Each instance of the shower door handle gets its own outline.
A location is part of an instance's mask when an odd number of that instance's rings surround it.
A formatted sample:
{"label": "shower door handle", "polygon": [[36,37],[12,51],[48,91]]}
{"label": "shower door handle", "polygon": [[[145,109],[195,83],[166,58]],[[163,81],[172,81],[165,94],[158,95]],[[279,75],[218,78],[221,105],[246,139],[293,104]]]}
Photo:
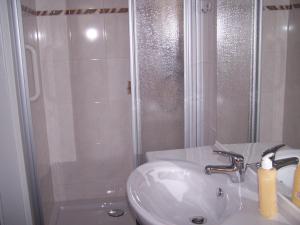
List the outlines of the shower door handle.
{"label": "shower door handle", "polygon": [[127,84],[127,91],[128,95],[131,95],[131,81],[128,81]]}
{"label": "shower door handle", "polygon": [[38,60],[36,51],[33,47],[29,45],[25,45],[25,50],[28,50],[30,53],[32,61],[33,73],[34,86],[35,92],[34,90],[34,95],[29,97],[29,98],[31,102],[35,101],[39,98],[40,94],[40,86],[38,66]]}

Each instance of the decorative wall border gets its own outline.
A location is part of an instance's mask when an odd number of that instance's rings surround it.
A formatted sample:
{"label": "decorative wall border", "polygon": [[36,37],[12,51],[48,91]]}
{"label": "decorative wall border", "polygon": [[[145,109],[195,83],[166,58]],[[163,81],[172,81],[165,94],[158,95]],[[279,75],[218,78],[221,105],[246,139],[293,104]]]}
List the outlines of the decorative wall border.
{"label": "decorative wall border", "polygon": [[[128,8],[99,8],[79,9],[75,9],[55,10],[35,10],[28,7],[24,5],[22,5],[22,12],[28,14],[28,15],[41,16],[48,16],[69,15],[82,15],[103,14],[124,13],[128,13]],[[263,10],[277,11],[281,10],[285,10],[300,9],[300,3],[295,3],[297,4],[283,5],[268,5],[263,7]]]}
{"label": "decorative wall border", "polygon": [[285,10],[300,9],[300,3],[294,3],[296,4],[284,5],[268,5],[263,7],[264,10],[276,11],[281,10]]}
{"label": "decorative wall border", "polygon": [[22,8],[22,12],[28,14],[28,15],[41,16],[50,16],[69,15],[84,15],[103,14],[124,13],[128,13],[128,8],[99,8],[79,9],[75,9],[55,10],[34,10],[24,5],[22,5],[21,8]]}

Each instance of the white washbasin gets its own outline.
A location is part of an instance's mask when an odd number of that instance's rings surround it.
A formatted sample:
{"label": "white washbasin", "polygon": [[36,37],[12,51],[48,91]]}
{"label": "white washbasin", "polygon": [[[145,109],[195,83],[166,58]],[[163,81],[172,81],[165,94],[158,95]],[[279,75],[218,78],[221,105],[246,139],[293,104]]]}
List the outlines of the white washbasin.
{"label": "white washbasin", "polygon": [[227,217],[240,209],[241,202],[238,196],[238,188],[230,187],[231,183],[227,176],[218,176],[219,179],[215,179],[216,177],[205,175],[198,165],[181,161],[158,161],[145,164],[136,169],[131,175],[128,180],[127,186],[129,201],[131,205],[137,213],[139,218],[144,225],[156,225],[193,224],[190,220],[195,217],[202,216],[207,219],[206,225],[214,224],[218,224]]}
{"label": "white washbasin", "polygon": [[[143,225],[192,225],[191,219],[197,217],[203,217],[207,220],[205,225],[236,225],[241,224],[248,225],[252,224],[261,225],[281,225],[300,224],[299,220],[291,222],[285,214],[281,212],[275,220],[269,221],[259,215],[258,207],[256,174],[251,170],[248,175],[246,173],[246,181],[241,184],[233,184],[230,180],[228,176],[222,174],[206,175],[202,167],[192,162],[180,161],[154,161],[143,165],[134,170],[128,179],[127,184],[127,192],[129,203],[136,218]],[[219,190],[223,190],[220,196]]]}
{"label": "white washbasin", "polygon": [[[296,170],[296,165],[291,165],[282,168],[278,170],[277,178],[279,182],[278,187],[279,191],[284,195],[289,198],[291,197],[291,195],[293,187],[295,170]],[[300,149],[285,149],[281,151],[278,151],[276,154],[276,160],[281,159],[293,157],[298,157],[300,161]]]}

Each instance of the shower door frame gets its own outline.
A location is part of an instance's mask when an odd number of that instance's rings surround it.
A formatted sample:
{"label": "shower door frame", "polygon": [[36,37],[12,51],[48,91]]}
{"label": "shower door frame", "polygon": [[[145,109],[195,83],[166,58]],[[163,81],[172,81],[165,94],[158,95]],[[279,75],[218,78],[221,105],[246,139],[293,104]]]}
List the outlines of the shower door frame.
{"label": "shower door frame", "polygon": [[[3,11],[0,15],[0,50],[0,63],[1,89],[1,97],[4,101],[2,102],[1,107],[4,107],[1,116],[4,122],[1,131],[3,132],[2,139],[5,142],[1,142],[2,148],[1,155],[2,159],[1,166],[1,182],[5,185],[1,185],[0,200],[0,224],[13,223],[28,225],[33,225],[32,206],[32,202],[30,198],[30,180],[28,178],[25,161],[24,146],[22,135],[20,115],[18,101],[18,89],[16,72],[18,74],[18,68],[16,68],[15,57],[15,52],[14,33],[12,26],[11,1],[4,0],[0,0],[0,7]],[[10,180],[6,178],[10,176]]]}
{"label": "shower door frame", "polygon": [[[203,51],[202,53],[203,40],[202,33],[203,23],[202,15],[196,11],[203,7],[204,2],[197,0],[184,0],[184,80],[184,147],[188,148],[200,146],[204,144],[203,136],[204,130],[203,126],[204,114],[204,103],[203,92],[204,88],[203,71],[203,67],[199,66],[199,60],[203,60]],[[249,134],[248,138],[249,142],[255,142],[259,141],[259,128],[260,120],[259,116],[260,110],[260,93],[261,55],[262,1],[258,0],[253,0],[254,8],[254,21],[253,25],[254,35],[253,41],[252,74],[250,87],[249,125]],[[136,0],[128,0],[129,4],[130,50],[130,59],[132,98],[132,122],[133,140],[135,159],[135,166],[140,165],[142,152],[141,137],[141,119],[139,82],[138,55],[136,29]]]}
{"label": "shower door frame", "polygon": [[197,11],[202,2],[195,0],[184,0],[184,70],[184,124],[185,148],[195,147],[203,145],[203,128],[202,124],[203,118],[203,92],[200,90],[203,90],[203,76],[202,69],[197,62],[202,57],[201,46],[201,24],[202,20]]}
{"label": "shower door frame", "polygon": [[[183,23],[184,29],[184,106],[184,147],[187,148],[195,147],[203,145],[203,106],[204,102],[203,97],[203,69],[197,62],[203,57],[202,46],[202,38],[198,36],[201,35],[202,23],[202,19],[197,10],[202,6],[203,2],[196,0],[183,0],[184,6],[184,19]],[[135,165],[137,166],[141,164],[142,147],[141,140],[141,115],[140,100],[139,81],[138,56],[136,26],[136,0],[129,0],[129,11],[130,43],[130,57],[132,100],[132,123],[133,139],[135,158]]]}
{"label": "shower door frame", "polygon": [[253,47],[252,70],[252,75],[250,89],[250,106],[249,113],[250,111],[249,120],[249,142],[260,142],[260,115],[261,93],[261,66],[262,54],[261,50],[262,46],[262,21],[263,5],[263,1],[259,0],[254,0],[254,30]]}
{"label": "shower door frame", "polygon": [[17,91],[17,95],[21,134],[22,142],[22,146],[25,157],[24,161],[25,161],[27,179],[31,209],[34,223],[40,225],[44,224],[43,213],[41,206],[41,200],[40,191],[38,185],[37,172],[35,158],[36,160],[36,148],[34,144],[31,108],[30,103],[28,83],[28,79],[26,62],[24,38],[22,22],[22,17],[21,0],[10,0],[12,1],[7,1],[9,10],[10,22],[10,28],[12,35],[11,39],[13,47],[13,54],[14,58],[13,61],[15,68],[15,75]]}

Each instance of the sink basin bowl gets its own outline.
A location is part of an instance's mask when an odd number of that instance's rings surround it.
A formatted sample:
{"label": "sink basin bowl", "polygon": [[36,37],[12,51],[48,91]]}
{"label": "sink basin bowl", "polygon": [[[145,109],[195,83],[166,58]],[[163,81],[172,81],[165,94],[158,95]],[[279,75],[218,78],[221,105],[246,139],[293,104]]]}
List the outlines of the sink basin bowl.
{"label": "sink basin bowl", "polygon": [[228,217],[241,209],[241,200],[238,185],[233,185],[228,177],[223,175],[207,176],[199,165],[188,162],[180,161],[158,161],[147,163],[137,168],[130,176],[127,183],[127,193],[130,204],[136,214],[137,219],[144,225],[185,225],[198,223],[202,220],[206,225],[220,224],[220,221],[224,221]]}
{"label": "sink basin bowl", "polygon": [[[291,165],[282,168],[278,170],[277,178],[279,182],[278,188],[281,193],[287,197],[290,198],[292,192],[294,180],[294,174],[296,169],[296,165]],[[278,151],[276,155],[276,160],[281,159],[292,157],[298,157],[300,161],[300,150],[298,149],[286,149],[282,151]]]}
{"label": "sink basin bowl", "polygon": [[[206,165],[226,165],[229,159],[213,154],[214,147],[209,146],[199,147],[201,148],[149,152],[147,160],[152,161],[135,169],[128,178],[127,185],[127,196],[134,215],[141,225],[185,225],[200,224],[203,222],[208,225],[278,225],[300,225],[300,220],[299,215],[300,209],[293,205],[290,200],[280,193],[281,184],[291,184],[290,180],[292,176],[290,170],[295,168],[288,167],[280,169],[278,173],[279,183],[278,187],[279,191],[277,198],[279,211],[277,216],[271,220],[266,219],[260,215],[259,209],[257,175],[255,170],[247,169],[245,176],[245,181],[241,183],[232,183],[229,177],[224,174],[216,174],[208,175],[204,174],[204,169]],[[277,159],[287,157],[298,156],[299,150],[283,154],[284,149],[277,153]],[[244,151],[245,147],[244,144],[238,144],[228,150],[235,152]],[[259,151],[264,151],[268,146],[257,144],[253,144],[259,146]],[[255,162],[258,160],[250,155],[246,158],[251,162]],[[249,149],[249,145],[245,146]]]}

